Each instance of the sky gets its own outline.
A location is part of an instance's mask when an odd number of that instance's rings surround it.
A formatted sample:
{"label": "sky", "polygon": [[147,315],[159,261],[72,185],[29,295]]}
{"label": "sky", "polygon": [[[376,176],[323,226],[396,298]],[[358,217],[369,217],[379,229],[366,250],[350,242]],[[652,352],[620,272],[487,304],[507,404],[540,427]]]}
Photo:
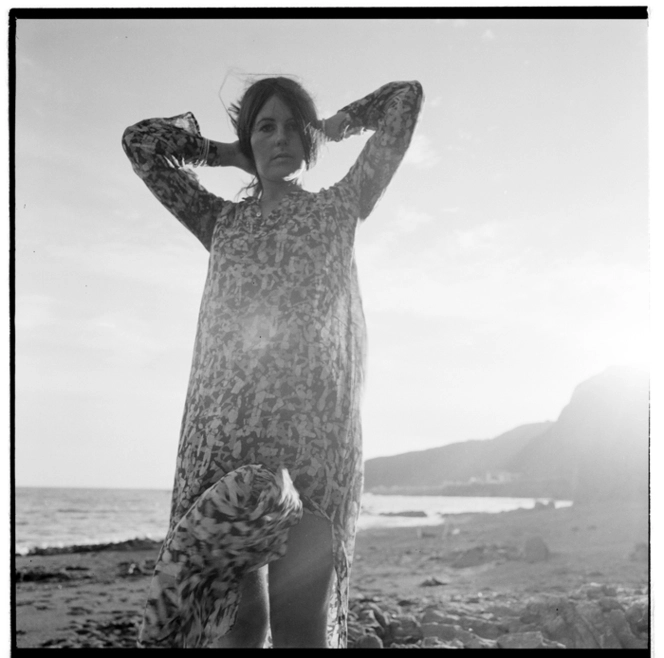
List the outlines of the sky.
{"label": "sky", "polygon": [[[205,136],[225,143],[235,139],[222,105],[235,99],[250,73],[295,74],[312,93],[323,117],[393,80],[420,80],[425,92],[424,109],[410,149],[383,199],[357,233],[356,254],[369,336],[368,376],[362,408],[365,459],[474,439],[489,439],[522,424],[556,419],[578,383],[615,364],[649,362],[648,78],[646,21],[559,20],[157,20],[18,20],[16,45],[15,328],[15,482],[17,486],[171,487],[199,305],[206,273],[207,252],[153,197],[132,171],[120,145],[123,129],[141,119],[193,111]],[[308,191],[331,186],[347,172],[367,136],[325,147],[318,165],[303,178]],[[201,182],[218,195],[234,199],[248,178],[234,169],[197,169]]]}

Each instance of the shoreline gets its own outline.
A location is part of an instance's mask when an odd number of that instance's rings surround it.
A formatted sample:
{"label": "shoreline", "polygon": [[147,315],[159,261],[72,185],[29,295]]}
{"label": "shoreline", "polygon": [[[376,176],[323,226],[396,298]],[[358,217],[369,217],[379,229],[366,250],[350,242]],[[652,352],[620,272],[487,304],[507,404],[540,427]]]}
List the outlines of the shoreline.
{"label": "shoreline", "polygon": [[[436,527],[457,518],[485,514],[503,514],[513,512],[534,511],[540,509],[559,509],[572,506],[571,501],[556,501],[552,499],[546,502],[536,499],[528,499],[535,500],[534,507],[492,512],[481,511],[439,512],[431,515],[419,510],[407,510],[395,512],[378,512],[370,514],[365,518],[382,520],[391,519],[413,519],[412,523],[404,522],[402,526],[391,524],[387,522],[382,526],[378,524],[371,524],[364,526],[358,525],[357,533],[376,530],[381,528],[394,529],[401,527],[416,527],[419,518],[423,526]],[[57,543],[50,545],[31,546],[23,551],[14,550],[14,558],[38,555],[54,555],[106,551],[122,551],[159,549],[163,539],[155,539],[145,536],[135,536],[130,538],[114,541],[97,542],[78,544],[65,544]]]}
{"label": "shoreline", "polygon": [[[453,646],[480,641],[465,634],[473,618],[474,633],[480,633],[478,619],[485,619],[485,635],[522,628],[523,608],[537,600],[563,596],[580,610],[595,610],[596,621],[629,612],[630,625],[641,614],[649,593],[648,510],[634,503],[612,504],[552,509],[526,509],[497,513],[450,514],[442,525],[387,528],[369,528],[358,531],[351,575],[351,612],[349,616],[349,647],[379,641],[386,646],[417,643],[435,647],[437,642]],[[131,541],[88,546],[78,551],[62,546],[59,552],[15,556],[16,647],[132,647],[160,541]],[[452,639],[421,637],[422,632],[432,632],[429,620],[434,613],[447,616],[444,624],[438,616],[436,632],[455,634]],[[547,620],[541,619],[529,633],[539,632],[547,643]],[[635,625],[629,640],[643,646],[644,631]],[[412,625],[414,635],[400,634],[396,625]],[[489,646],[498,639],[482,638],[479,646]],[[390,618],[386,627],[376,626],[377,620]],[[368,607],[378,607],[378,611],[367,613]],[[600,604],[610,609],[604,613]]]}

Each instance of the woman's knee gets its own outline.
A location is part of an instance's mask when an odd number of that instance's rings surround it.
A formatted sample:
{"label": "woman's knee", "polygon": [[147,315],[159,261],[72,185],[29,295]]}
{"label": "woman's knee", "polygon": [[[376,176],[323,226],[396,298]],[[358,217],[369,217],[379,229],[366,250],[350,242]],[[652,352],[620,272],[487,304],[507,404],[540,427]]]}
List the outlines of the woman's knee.
{"label": "woman's knee", "polygon": [[240,586],[240,599],[236,619],[230,632],[223,637],[218,644],[218,648],[259,648],[263,647],[267,638],[269,627],[268,596],[267,591],[267,575],[265,567],[264,569],[246,574]]}
{"label": "woman's knee", "polygon": [[301,646],[321,647],[326,645],[327,617],[334,575],[332,532],[329,521],[305,512],[301,523],[290,530],[287,551],[284,557],[269,566],[270,621],[274,646],[291,647]]}

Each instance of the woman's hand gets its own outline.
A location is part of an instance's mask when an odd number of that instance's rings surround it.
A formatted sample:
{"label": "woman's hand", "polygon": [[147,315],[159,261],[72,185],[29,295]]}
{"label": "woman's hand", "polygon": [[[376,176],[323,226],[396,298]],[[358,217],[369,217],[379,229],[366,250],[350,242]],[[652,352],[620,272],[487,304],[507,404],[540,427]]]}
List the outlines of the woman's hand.
{"label": "woman's hand", "polygon": [[233,166],[234,166],[250,174],[255,176],[256,172],[255,168],[253,164],[240,150],[239,141],[234,142],[230,145],[233,149]]}
{"label": "woman's hand", "polygon": [[350,135],[357,134],[362,131],[359,129],[349,130],[348,123],[349,116],[344,112],[340,112],[327,119],[323,119],[321,122],[321,128],[327,140],[338,142]]}

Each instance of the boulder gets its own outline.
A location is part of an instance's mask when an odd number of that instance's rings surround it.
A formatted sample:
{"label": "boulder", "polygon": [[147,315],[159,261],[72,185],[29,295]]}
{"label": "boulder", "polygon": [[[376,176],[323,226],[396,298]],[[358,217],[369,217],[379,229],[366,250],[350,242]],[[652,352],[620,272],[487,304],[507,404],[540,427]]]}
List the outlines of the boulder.
{"label": "boulder", "polygon": [[[621,603],[605,597],[574,600],[570,597],[558,596],[549,596],[530,600],[520,618],[521,626],[518,631],[531,631],[540,630],[546,638],[560,643],[569,648],[592,648],[599,649],[622,648],[642,648],[647,646],[647,638],[633,628],[631,623],[639,616],[636,608],[628,615],[624,612]],[[594,589],[586,587],[585,591],[588,596],[597,594]],[[518,630],[512,626],[511,630]]]}
{"label": "boulder", "polygon": [[464,629],[469,631],[482,638],[494,640],[505,633],[509,630],[509,626],[503,623],[499,623],[476,617],[464,617],[459,623]]}
{"label": "boulder", "polygon": [[599,606],[603,612],[608,612],[612,610],[622,610],[622,605],[617,598],[606,596],[602,596],[598,601]]}
{"label": "boulder", "polygon": [[439,580],[438,578],[432,577],[427,579],[420,583],[420,587],[428,587],[443,586],[448,584],[447,582]]}
{"label": "boulder", "polygon": [[495,648],[495,642],[486,638],[482,638],[456,624],[428,623],[422,625],[422,632],[425,639],[430,638],[436,638],[440,641],[447,642],[460,642],[464,648]]}
{"label": "boulder", "polygon": [[496,643],[498,648],[509,649],[530,649],[553,648],[567,648],[559,643],[546,640],[541,631],[529,631],[531,632],[512,633],[503,635],[497,638]]}
{"label": "boulder", "polygon": [[355,648],[366,649],[370,649],[383,648],[383,643],[380,638],[373,634],[367,633],[359,638],[355,643]]}
{"label": "boulder", "polygon": [[435,637],[441,640],[450,641],[456,638],[457,634],[457,630],[461,630],[459,626],[450,624],[434,623],[426,623],[421,625],[421,630],[423,637]]}
{"label": "boulder", "polygon": [[449,644],[444,642],[438,638],[434,636],[428,636],[423,639],[421,646],[428,648],[455,648]]}
{"label": "boulder", "polygon": [[621,648],[630,649],[645,649],[649,646],[647,640],[637,638],[632,631],[624,613],[622,610],[614,609],[607,614],[607,620],[615,636],[619,641]]}
{"label": "boulder", "polygon": [[649,612],[647,600],[633,602],[625,612],[625,617],[630,626],[632,633],[637,637],[643,634],[647,634],[649,630]]}
{"label": "boulder", "polygon": [[476,546],[461,553],[454,559],[451,565],[454,568],[464,568],[476,566],[486,563],[490,559],[487,555],[486,548],[485,546]]}
{"label": "boulder", "polygon": [[389,612],[385,610],[381,610],[379,606],[374,603],[368,604],[368,608],[373,611],[374,616],[375,620],[379,623],[382,628],[385,629],[389,626],[390,617]]}
{"label": "boulder", "polygon": [[423,634],[421,625],[413,615],[398,615],[393,618],[388,627],[389,634],[395,643],[408,639],[413,640],[418,640],[422,638]]}
{"label": "boulder", "polygon": [[453,624],[459,621],[459,617],[456,615],[445,615],[435,608],[427,608],[424,612],[420,619],[421,624],[436,623],[444,623]]}

